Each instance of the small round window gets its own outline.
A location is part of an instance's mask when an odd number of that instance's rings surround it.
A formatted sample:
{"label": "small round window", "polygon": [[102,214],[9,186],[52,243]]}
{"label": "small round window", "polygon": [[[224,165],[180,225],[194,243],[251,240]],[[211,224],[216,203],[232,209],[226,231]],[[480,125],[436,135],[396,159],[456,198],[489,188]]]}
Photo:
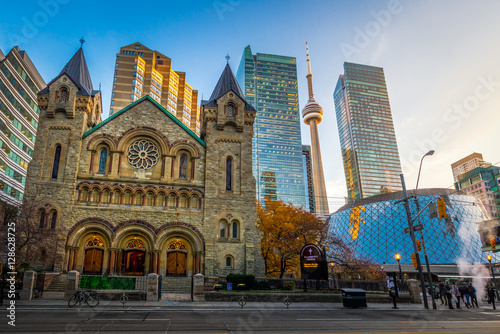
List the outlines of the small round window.
{"label": "small round window", "polygon": [[132,167],[139,169],[146,170],[151,168],[155,166],[159,159],[159,151],[155,144],[150,141],[146,140],[140,140],[133,143],[130,147],[127,155],[129,163]]}

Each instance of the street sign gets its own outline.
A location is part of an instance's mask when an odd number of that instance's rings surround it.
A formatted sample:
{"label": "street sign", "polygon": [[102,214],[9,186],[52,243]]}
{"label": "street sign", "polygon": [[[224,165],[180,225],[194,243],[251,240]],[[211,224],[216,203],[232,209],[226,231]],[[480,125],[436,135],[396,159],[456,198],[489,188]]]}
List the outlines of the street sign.
{"label": "street sign", "polygon": [[[421,224],[413,226],[413,230],[415,231],[419,231],[423,230],[423,226],[424,225]],[[408,227],[403,229],[405,233],[410,233],[410,228]]]}

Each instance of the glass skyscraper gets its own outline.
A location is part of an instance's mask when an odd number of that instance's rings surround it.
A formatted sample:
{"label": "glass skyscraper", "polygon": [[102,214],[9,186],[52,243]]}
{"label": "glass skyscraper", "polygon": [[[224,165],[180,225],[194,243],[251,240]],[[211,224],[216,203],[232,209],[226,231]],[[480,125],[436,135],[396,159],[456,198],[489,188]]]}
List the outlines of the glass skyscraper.
{"label": "glass skyscraper", "polygon": [[12,205],[20,205],[23,199],[24,189],[28,164],[32,160],[35,138],[38,126],[38,120],[40,111],[37,104],[37,93],[46,86],[44,81],[25,51],[21,50],[16,46],[5,56],[0,49],[0,202],[5,202]]}
{"label": "glass skyscraper", "polygon": [[345,62],[344,67],[344,74],[340,76],[334,92],[335,107],[344,167],[349,201],[383,193],[398,191],[402,190],[400,178],[401,166],[387,90],[383,68]]}
{"label": "glass skyscraper", "polygon": [[262,201],[270,195],[298,207],[308,208],[306,197],[306,186],[304,180],[304,174],[302,154],[296,61],[294,57],[258,53],[254,56],[249,45],[244,51],[237,74],[238,83],[244,90],[245,98],[257,111],[257,115],[254,125],[253,150],[253,174],[257,183],[257,200]]}

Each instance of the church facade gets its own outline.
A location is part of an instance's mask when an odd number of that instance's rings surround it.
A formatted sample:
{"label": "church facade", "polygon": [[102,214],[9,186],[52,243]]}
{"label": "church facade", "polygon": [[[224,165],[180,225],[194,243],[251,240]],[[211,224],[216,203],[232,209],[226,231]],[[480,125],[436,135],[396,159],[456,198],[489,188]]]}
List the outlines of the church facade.
{"label": "church facade", "polygon": [[57,236],[54,270],[64,272],[74,270],[90,274],[145,275],[152,273],[176,276],[188,276],[201,273],[207,276],[224,276],[230,273],[265,275],[256,221],[255,180],[252,175],[252,140],[255,109],[246,102],[229,66],[225,68],[209,100],[202,103],[202,136],[198,136],[149,96],[144,97],[101,122],[101,92],[93,89],[82,48],[80,48],[60,73],[38,96],[41,113],[33,159],[29,164],[24,201],[36,207],[38,228],[51,229]]}

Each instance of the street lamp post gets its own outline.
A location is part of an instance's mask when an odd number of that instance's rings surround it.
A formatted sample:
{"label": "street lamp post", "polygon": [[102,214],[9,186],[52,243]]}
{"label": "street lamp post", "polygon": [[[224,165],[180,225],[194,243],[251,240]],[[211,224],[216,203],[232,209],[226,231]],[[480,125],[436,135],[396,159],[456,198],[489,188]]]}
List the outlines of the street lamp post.
{"label": "street lamp post", "polygon": [[401,255],[399,254],[395,254],[395,259],[396,259],[398,263],[399,269],[400,278],[401,282],[403,282],[403,278],[402,271],[400,263]]}
{"label": "street lamp post", "polygon": [[412,240],[414,251],[415,256],[417,264],[417,268],[419,273],[419,279],[420,279],[425,309],[429,309],[428,303],[425,286],[424,276],[423,275],[421,263],[414,231],[411,211],[409,205],[409,200],[407,194],[406,186],[403,174],[400,174],[401,181],[403,190],[404,199],[400,200],[405,203],[404,204],[405,209],[407,214],[408,226],[409,232]]}
{"label": "street lamp post", "polygon": [[[432,279],[432,273],[431,273],[429,261],[426,248],[424,239],[423,230],[420,230],[421,238],[422,245],[424,253],[424,258],[426,263],[428,283],[429,284],[432,303],[433,309],[437,309],[434,293],[434,289]],[[423,160],[427,156],[433,155],[436,152],[433,150],[429,150],[421,159],[417,180],[415,191],[415,200],[416,204],[417,214],[420,212],[419,205],[417,194],[418,187],[420,176]],[[421,224],[420,219],[420,214],[418,217],[419,224]]]}
{"label": "street lamp post", "polygon": [[500,300],[499,297],[497,290],[495,274],[494,273],[493,266],[491,262],[492,258],[492,257],[489,253],[487,256],[487,260],[489,261],[490,265],[491,272],[494,284],[495,293],[497,294],[497,300]]}

